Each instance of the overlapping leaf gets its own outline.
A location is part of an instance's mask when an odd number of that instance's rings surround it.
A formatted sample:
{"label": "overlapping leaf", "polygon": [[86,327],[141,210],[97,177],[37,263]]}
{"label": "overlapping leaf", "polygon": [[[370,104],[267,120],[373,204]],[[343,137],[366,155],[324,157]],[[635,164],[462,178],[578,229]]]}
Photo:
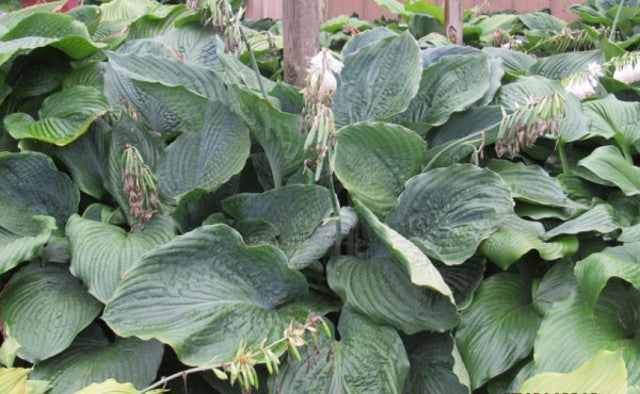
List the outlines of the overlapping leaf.
{"label": "overlapping leaf", "polygon": [[0,272],[4,273],[15,267],[21,262],[28,261],[35,257],[43,246],[47,243],[53,231],[57,229],[56,221],[53,217],[43,216],[37,216],[33,218],[39,225],[38,230],[30,234],[18,234],[0,227]]}
{"label": "overlapping leaf", "polygon": [[[270,392],[327,392],[341,394],[356,392],[377,393],[397,393],[401,391],[409,370],[409,362],[400,337],[395,329],[382,325],[377,325],[368,318],[346,307],[342,312],[338,326],[340,341],[326,340],[323,336],[316,362],[312,362],[312,355],[303,355],[303,361],[292,360],[282,367],[280,375],[274,378],[279,382],[270,381]],[[305,352],[314,351],[310,349]]]}
{"label": "overlapping leaf", "polygon": [[30,115],[23,113],[14,113],[4,117],[4,125],[11,136],[17,139],[31,138],[63,146],[75,140],[87,131],[91,123],[111,109],[110,105],[105,96],[93,87],[74,86],[49,96],[44,102],[38,113],[39,120],[34,120]]}
{"label": "overlapping leaf", "polygon": [[71,253],[71,272],[85,283],[89,292],[102,302],[106,303],[113,293],[117,283],[129,268],[134,265],[143,253],[167,242],[174,236],[173,223],[169,219],[157,216],[143,229],[132,232],[127,232],[119,227],[73,215],[67,224],[66,233],[70,241]]}
{"label": "overlapping leaf", "polygon": [[449,167],[430,170],[407,181],[405,192],[400,195],[397,207],[387,217],[388,224],[406,237],[414,239],[430,254],[447,264],[460,264],[473,255],[480,243],[498,229],[501,223],[512,210],[513,204],[508,187],[504,181],[492,171],[462,164],[456,164]]}
{"label": "overlapping leaf", "polygon": [[426,144],[417,134],[401,126],[382,123],[359,123],[342,128],[336,135],[336,146],[333,167],[337,177],[352,196],[357,198],[377,215],[383,216],[396,205],[397,198],[404,188],[405,181],[419,173],[424,165],[426,150]]}
{"label": "overlapping leaf", "polygon": [[270,245],[246,246],[238,233],[224,224],[201,227],[147,253],[127,274],[117,287],[113,298],[108,302],[103,317],[120,336],[135,336],[145,339],[155,338],[172,346],[182,361],[190,365],[204,365],[213,360],[222,361],[231,359],[242,342],[253,348],[267,338],[268,342],[278,339],[293,317],[304,319],[309,311],[306,306],[291,303],[307,294],[307,284],[302,274],[286,269],[286,257],[282,251]]}
{"label": "overlapping leaf", "polygon": [[63,353],[37,364],[29,378],[48,381],[52,388],[49,394],[64,394],[73,393],[93,383],[99,383],[111,378],[121,382],[131,382],[136,388],[141,389],[152,382],[155,377],[162,358],[163,348],[159,341],[144,341],[134,338],[123,339],[119,338],[110,343],[100,327],[94,324],[90,326],[78,336],[72,345]]}
{"label": "overlapping leaf", "polygon": [[[387,119],[404,111],[412,98],[416,95],[420,82],[421,58],[419,48],[415,40],[409,33],[405,31],[402,35],[389,37],[361,49],[356,53],[344,59],[345,64],[341,74],[342,83],[335,92],[333,106],[337,128],[361,121]],[[400,64],[397,59],[404,59]]]}
{"label": "overlapping leaf", "polygon": [[62,266],[53,265],[39,266],[35,263],[24,268],[13,276],[3,296],[0,311],[4,325],[3,329],[6,334],[15,338],[21,345],[18,354],[20,358],[36,363],[55,355],[66,349],[72,342],[76,335],[91,323],[101,310],[100,304],[86,292],[79,281],[75,278]]}

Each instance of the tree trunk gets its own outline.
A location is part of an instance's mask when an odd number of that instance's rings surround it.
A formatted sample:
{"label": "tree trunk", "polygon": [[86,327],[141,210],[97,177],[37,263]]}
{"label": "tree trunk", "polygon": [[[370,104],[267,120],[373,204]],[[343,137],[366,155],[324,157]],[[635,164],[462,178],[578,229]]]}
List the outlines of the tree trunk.
{"label": "tree trunk", "polygon": [[461,46],[463,42],[463,0],[445,0],[445,31],[448,38],[453,42]]}
{"label": "tree trunk", "polygon": [[283,7],[284,51],[284,72],[285,82],[301,88],[304,84],[308,59],[317,53],[319,49],[319,31],[321,20],[321,0],[283,0]]}

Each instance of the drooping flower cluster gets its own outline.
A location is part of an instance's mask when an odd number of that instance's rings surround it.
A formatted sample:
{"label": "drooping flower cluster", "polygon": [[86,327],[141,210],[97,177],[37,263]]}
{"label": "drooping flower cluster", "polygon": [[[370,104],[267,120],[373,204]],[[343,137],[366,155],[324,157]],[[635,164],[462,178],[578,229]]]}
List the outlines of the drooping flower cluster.
{"label": "drooping flower cluster", "polygon": [[603,76],[604,74],[602,67],[595,62],[589,64],[589,70],[587,71],[576,73],[562,81],[562,83],[567,91],[576,95],[581,101],[596,94],[596,89],[599,82],[598,77]]}
{"label": "drooping flower cluster", "polygon": [[225,52],[230,52],[237,54],[241,46],[242,39],[241,30],[241,20],[245,10],[241,8],[234,14],[231,4],[226,0],[207,0],[207,4],[208,16],[205,20],[205,25],[210,24],[225,37]]}
{"label": "drooping flower cluster", "polygon": [[123,186],[124,192],[128,199],[130,211],[136,223],[132,228],[132,230],[145,227],[143,226],[150,221],[154,213],[158,211],[160,204],[157,192],[156,181],[150,169],[144,162],[138,150],[132,144],[126,144],[125,148],[121,161],[121,167]]}
{"label": "drooping flower cluster", "polygon": [[325,158],[330,155],[335,145],[333,113],[330,106],[333,95],[337,88],[337,80],[335,74],[339,74],[343,68],[343,64],[335,58],[328,49],[324,49],[309,60],[308,73],[305,86],[303,90],[305,105],[305,126],[308,132],[304,148],[309,153],[309,157],[305,164],[312,164],[316,166],[315,181],[319,180]]}
{"label": "drooping flower cluster", "polygon": [[513,113],[508,114],[503,110],[503,119],[500,125],[498,136],[495,147],[498,158],[506,154],[511,158],[515,157],[522,147],[529,147],[533,145],[537,139],[546,135],[558,136],[558,127],[560,122],[564,117],[566,113],[565,104],[565,99],[558,91],[553,94],[537,99],[529,99],[527,103],[523,106],[518,106]]}
{"label": "drooping flower cluster", "polygon": [[607,64],[615,67],[613,74],[613,78],[627,84],[630,84],[640,80],[640,52],[626,52],[624,55],[612,58]]}

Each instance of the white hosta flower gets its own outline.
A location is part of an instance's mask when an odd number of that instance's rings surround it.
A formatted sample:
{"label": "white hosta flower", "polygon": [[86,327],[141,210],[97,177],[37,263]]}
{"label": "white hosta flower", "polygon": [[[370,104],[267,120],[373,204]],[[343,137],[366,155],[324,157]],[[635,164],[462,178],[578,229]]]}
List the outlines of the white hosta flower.
{"label": "white hosta flower", "polygon": [[564,86],[567,91],[576,95],[581,101],[596,94],[596,89],[599,82],[598,77],[603,76],[604,74],[601,66],[595,62],[589,63],[589,70],[587,71],[576,73],[563,81]]}
{"label": "white hosta flower", "polygon": [[343,67],[343,63],[339,61],[332,56],[331,51],[327,49],[324,49],[309,60],[307,72],[308,70],[308,74],[306,84],[304,91],[305,98],[310,101],[321,102],[327,101],[331,98],[337,87],[337,80],[334,73],[339,74]]}
{"label": "white hosta flower", "polygon": [[622,82],[629,84],[640,80],[640,52],[631,52],[619,57],[614,58],[609,62],[615,65],[615,72],[614,70],[613,78]]}

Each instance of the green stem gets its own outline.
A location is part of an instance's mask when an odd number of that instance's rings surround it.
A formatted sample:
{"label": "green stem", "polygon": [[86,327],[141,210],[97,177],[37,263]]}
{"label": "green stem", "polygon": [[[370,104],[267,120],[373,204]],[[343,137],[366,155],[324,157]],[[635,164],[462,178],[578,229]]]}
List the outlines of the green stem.
{"label": "green stem", "polygon": [[330,171],[329,178],[329,186],[334,214],[337,219],[336,226],[337,232],[337,236],[334,248],[334,254],[339,256],[340,252],[340,248],[342,237],[342,229],[340,217],[340,211],[339,202],[336,195],[335,190],[334,181],[332,173]]}
{"label": "green stem", "polygon": [[218,368],[222,366],[222,363],[219,364],[201,367],[196,367],[185,370],[168,376],[161,379],[155,383],[141,390],[141,393],[146,393],[146,392],[162,386],[170,381],[192,373],[202,372],[210,370],[213,368]]}
{"label": "green stem", "polygon": [[631,164],[633,164],[633,160],[630,148],[626,143],[619,143],[619,145],[621,148],[624,158]]}
{"label": "green stem", "polygon": [[261,90],[264,99],[268,99],[268,95],[262,81],[262,76],[260,73],[257,62],[255,56],[248,39],[245,34],[242,25],[239,29],[241,36],[242,40],[246,46],[251,62],[253,70],[256,75],[257,81]]}
{"label": "green stem", "polygon": [[557,148],[562,168],[562,172],[565,174],[569,174],[569,168],[565,150],[564,149],[565,143],[559,140]]}
{"label": "green stem", "polygon": [[625,0],[620,0],[618,7],[613,23],[609,38],[610,41],[613,41],[615,34],[615,33],[619,20],[623,6]]}

